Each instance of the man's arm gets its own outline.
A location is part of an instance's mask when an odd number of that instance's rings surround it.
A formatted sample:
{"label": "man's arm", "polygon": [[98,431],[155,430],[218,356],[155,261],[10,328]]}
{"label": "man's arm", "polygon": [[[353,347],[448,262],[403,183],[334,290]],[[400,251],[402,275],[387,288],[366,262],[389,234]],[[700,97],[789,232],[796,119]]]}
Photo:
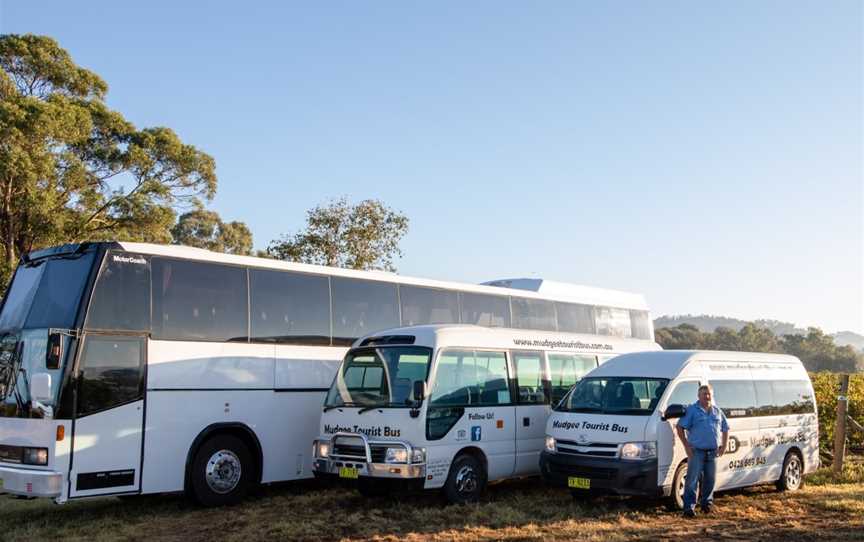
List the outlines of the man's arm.
{"label": "man's arm", "polygon": [[717,451],[717,455],[718,457],[723,455],[727,447],[728,441],[729,432],[727,430],[722,432],[722,442],[720,446]]}
{"label": "man's arm", "polygon": [[682,443],[685,449],[688,458],[692,457],[693,453],[692,448],[686,437],[684,428],[679,425],[676,425],[676,432]]}

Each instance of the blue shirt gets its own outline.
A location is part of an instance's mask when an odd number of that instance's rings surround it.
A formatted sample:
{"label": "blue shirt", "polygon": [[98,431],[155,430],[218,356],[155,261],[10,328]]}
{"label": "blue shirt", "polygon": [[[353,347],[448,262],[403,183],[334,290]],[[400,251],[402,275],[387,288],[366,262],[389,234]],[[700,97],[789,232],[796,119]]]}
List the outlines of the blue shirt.
{"label": "blue shirt", "polygon": [[730,431],[725,415],[721,409],[714,405],[707,411],[703,409],[698,401],[688,407],[684,416],[678,421],[678,426],[686,430],[689,443],[694,448],[701,450],[718,449],[722,443],[722,433]]}

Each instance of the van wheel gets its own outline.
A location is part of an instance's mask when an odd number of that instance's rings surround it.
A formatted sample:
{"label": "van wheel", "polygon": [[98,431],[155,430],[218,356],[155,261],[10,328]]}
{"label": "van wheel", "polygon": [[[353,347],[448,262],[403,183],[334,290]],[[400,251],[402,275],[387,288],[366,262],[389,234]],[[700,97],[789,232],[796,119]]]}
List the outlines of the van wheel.
{"label": "van wheel", "polygon": [[357,482],[357,491],[363,496],[367,498],[379,498],[384,496],[388,493],[388,489],[386,486],[386,480],[377,479],[379,480],[372,479],[360,478]]}
{"label": "van wheel", "polygon": [[487,476],[482,464],[475,456],[467,454],[462,454],[452,464],[443,491],[448,502],[455,504],[461,504],[477,502],[485,489]]}
{"label": "van wheel", "polygon": [[248,448],[239,438],[229,435],[219,435],[204,441],[193,459],[191,487],[195,499],[204,506],[219,506],[238,502],[244,498],[253,480],[255,468],[251,453]]}
{"label": "van wheel", "polygon": [[683,510],[684,506],[684,502],[683,502],[685,482],[687,473],[687,462],[682,462],[678,467],[675,472],[672,485],[669,504],[671,509],[678,511]]}
{"label": "van wheel", "polygon": [[778,490],[783,491],[797,491],[803,484],[803,463],[799,455],[793,451],[789,451],[785,457],[780,478],[776,483]]}

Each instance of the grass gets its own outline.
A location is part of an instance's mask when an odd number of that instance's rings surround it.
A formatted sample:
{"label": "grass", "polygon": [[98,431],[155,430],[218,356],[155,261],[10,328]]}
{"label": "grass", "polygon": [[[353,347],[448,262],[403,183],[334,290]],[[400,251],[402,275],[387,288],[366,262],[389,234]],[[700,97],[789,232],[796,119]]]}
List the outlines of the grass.
{"label": "grass", "polygon": [[864,528],[864,475],[854,468],[837,483],[827,473],[818,472],[800,492],[780,493],[768,486],[718,494],[718,513],[686,521],[656,500],[610,497],[593,500],[574,500],[566,490],[545,488],[537,479],[508,482],[491,487],[482,503],[468,506],[444,506],[433,493],[367,501],[351,490],[319,487],[313,483],[288,484],[264,489],[239,506],[216,509],[196,508],[179,496],[148,496],[124,500],[110,498],[77,502],[59,506],[44,502],[0,498],[0,537],[4,541],[56,539],[94,541],[160,539],[187,542],[221,540],[246,542],[273,539],[312,540],[438,541],[499,540],[635,540],[649,538],[689,538],[785,540],[861,539]]}

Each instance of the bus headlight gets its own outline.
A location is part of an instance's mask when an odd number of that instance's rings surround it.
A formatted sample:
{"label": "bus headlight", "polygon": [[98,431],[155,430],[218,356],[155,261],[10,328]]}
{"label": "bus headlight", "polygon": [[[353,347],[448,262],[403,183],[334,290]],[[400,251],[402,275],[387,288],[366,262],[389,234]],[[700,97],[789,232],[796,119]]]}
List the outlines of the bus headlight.
{"label": "bus headlight", "polygon": [[630,442],[622,445],[620,454],[622,459],[633,460],[640,460],[656,458],[657,456],[656,442],[651,441],[649,442]]}
{"label": "bus headlight", "polygon": [[48,452],[47,448],[23,448],[22,463],[34,465],[47,465],[48,461]]}
{"label": "bus headlight", "polygon": [[546,436],[545,439],[545,450],[548,452],[555,452],[556,450],[556,442],[553,436]]}
{"label": "bus headlight", "polygon": [[397,448],[387,448],[385,458],[385,463],[407,463],[408,457],[408,453],[406,449],[401,447]]}
{"label": "bus headlight", "polygon": [[329,455],[330,449],[330,441],[317,441],[316,446],[316,456],[320,458],[326,459]]}

